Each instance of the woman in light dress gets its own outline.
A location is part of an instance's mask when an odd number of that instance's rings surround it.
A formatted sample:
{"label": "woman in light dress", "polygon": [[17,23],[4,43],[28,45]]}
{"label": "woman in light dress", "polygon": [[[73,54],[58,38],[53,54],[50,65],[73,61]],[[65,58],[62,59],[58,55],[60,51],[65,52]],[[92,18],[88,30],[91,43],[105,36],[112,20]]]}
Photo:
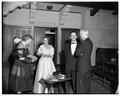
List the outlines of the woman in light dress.
{"label": "woman in light dress", "polygon": [[54,51],[54,47],[53,49],[52,45],[49,44],[49,37],[45,36],[44,39],[44,44],[41,45],[38,50],[37,53],[38,56],[42,56],[41,57],[39,60],[36,73],[35,79],[33,92],[36,93],[44,93],[45,87],[43,84],[43,83],[38,82],[42,79],[48,79],[49,78],[54,74],[52,73],[56,71],[52,58],[53,60]]}

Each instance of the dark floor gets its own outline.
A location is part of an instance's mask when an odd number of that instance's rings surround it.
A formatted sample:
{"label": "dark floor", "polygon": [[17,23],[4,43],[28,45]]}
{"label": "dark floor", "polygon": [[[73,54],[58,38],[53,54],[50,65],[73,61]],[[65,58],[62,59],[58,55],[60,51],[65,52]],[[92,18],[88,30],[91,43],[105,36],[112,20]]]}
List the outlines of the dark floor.
{"label": "dark floor", "polygon": [[101,81],[97,80],[92,80],[91,85],[92,85],[91,88],[91,93],[96,94],[110,94],[110,88],[106,85],[104,85]]}
{"label": "dark floor", "polygon": [[[111,90],[110,86],[106,83],[105,83],[98,77],[94,75],[91,81],[91,93],[94,94],[111,94]],[[8,92],[6,88],[8,87],[7,84],[8,86],[7,82],[8,80],[4,78],[8,77],[8,74],[6,74],[8,70],[6,68],[4,75],[3,73],[3,78],[2,83],[3,81],[2,85],[3,83],[3,89],[2,87],[3,93],[4,94],[10,94],[11,92]],[[28,94],[32,94],[32,92],[25,92]],[[72,90],[68,93],[73,93]],[[4,88],[5,85],[5,90]],[[63,93],[62,91],[61,93]],[[7,71],[6,72],[6,70],[7,70]],[[62,90],[62,89],[61,88],[61,90]],[[12,94],[13,94],[14,93],[12,93]]]}
{"label": "dark floor", "polygon": [[[109,86],[102,83],[102,81],[95,79],[97,80],[91,80],[91,94],[110,94],[111,92],[110,91],[110,87]],[[14,94],[16,93],[10,92],[5,92],[5,94]],[[27,93],[22,93],[25,94],[34,94],[31,92],[25,92]],[[62,89],[61,89],[60,93],[64,93]],[[70,87],[71,91],[69,93],[73,94],[71,93],[73,93],[71,88]],[[4,93],[3,92],[3,94],[4,94]],[[59,94],[59,93],[58,92],[58,94]]]}

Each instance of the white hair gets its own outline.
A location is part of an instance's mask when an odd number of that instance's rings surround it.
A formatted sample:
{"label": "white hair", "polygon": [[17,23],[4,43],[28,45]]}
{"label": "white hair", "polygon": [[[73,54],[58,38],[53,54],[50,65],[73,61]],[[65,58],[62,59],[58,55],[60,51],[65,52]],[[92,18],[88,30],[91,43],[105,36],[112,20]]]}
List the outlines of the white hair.
{"label": "white hair", "polygon": [[82,29],[80,31],[80,36],[84,41],[87,37],[88,39],[88,33],[90,32],[86,31],[88,30]]}
{"label": "white hair", "polygon": [[84,34],[88,35],[89,31],[88,33],[88,30],[82,29],[79,31],[82,32]]}
{"label": "white hair", "polygon": [[20,41],[23,41],[19,38],[15,38],[14,41],[14,43],[18,44]]}

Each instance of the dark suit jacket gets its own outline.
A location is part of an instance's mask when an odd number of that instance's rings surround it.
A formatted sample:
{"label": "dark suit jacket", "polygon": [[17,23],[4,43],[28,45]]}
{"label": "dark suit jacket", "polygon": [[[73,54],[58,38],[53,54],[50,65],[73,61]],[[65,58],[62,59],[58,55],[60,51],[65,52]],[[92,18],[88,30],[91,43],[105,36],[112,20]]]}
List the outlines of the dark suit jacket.
{"label": "dark suit jacket", "polygon": [[77,56],[77,60],[76,71],[80,72],[84,74],[85,72],[85,74],[91,70],[91,55],[93,47],[93,43],[92,42],[89,38],[85,39],[87,40],[81,41],[81,46],[80,44],[79,48],[76,49],[76,51],[75,55]]}
{"label": "dark suit jacket", "polygon": [[[71,50],[71,41],[67,41],[66,43],[65,41],[65,70],[71,70],[75,71],[76,63],[76,59],[75,55],[72,55]],[[80,40],[77,40],[77,44],[76,49],[78,49],[77,48],[80,44]],[[74,52],[74,54],[75,54],[75,53]],[[75,51],[76,51],[76,50],[75,50]]]}

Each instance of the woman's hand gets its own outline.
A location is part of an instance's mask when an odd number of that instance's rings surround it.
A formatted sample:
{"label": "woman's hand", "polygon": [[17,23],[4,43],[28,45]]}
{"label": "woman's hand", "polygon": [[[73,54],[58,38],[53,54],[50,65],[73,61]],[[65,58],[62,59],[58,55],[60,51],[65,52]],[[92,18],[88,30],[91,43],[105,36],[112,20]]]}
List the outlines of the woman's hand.
{"label": "woman's hand", "polygon": [[22,60],[26,59],[23,57],[18,58],[21,60]]}
{"label": "woman's hand", "polygon": [[32,59],[31,63],[32,62],[33,62],[37,60],[37,57],[32,55],[27,55],[27,57]]}
{"label": "woman's hand", "polygon": [[30,55],[27,55],[28,58],[32,58],[34,56]]}
{"label": "woman's hand", "polygon": [[38,59],[37,58],[36,56],[32,56],[32,62],[34,62]]}
{"label": "woman's hand", "polygon": [[19,50],[18,52],[19,54],[23,54],[23,50]]}

